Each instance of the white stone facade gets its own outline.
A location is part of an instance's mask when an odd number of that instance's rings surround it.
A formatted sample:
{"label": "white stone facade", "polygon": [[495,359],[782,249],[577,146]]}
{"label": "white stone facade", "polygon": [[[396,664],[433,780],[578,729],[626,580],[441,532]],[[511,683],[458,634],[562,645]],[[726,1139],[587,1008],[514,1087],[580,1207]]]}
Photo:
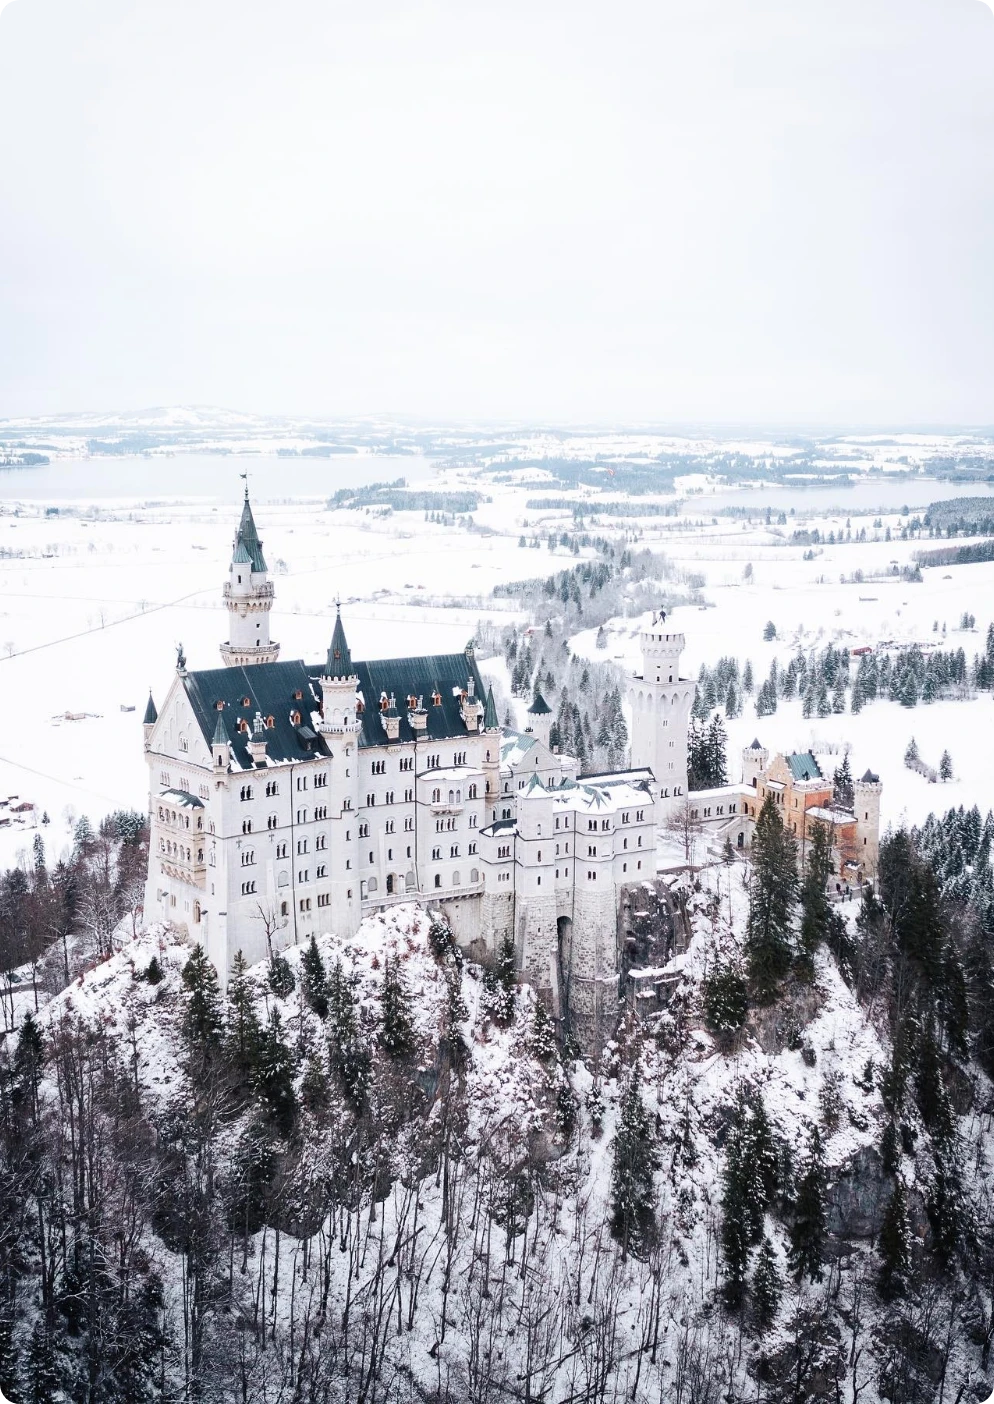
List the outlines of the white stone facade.
{"label": "white stone facade", "polygon": [[224,593],[231,623],[222,669],[187,672],[183,655],[160,713],[150,701],[144,727],[150,791],[150,859],[144,917],[174,923],[202,942],[219,971],[228,972],[239,949],[250,962],[319,932],[354,933],[364,915],[413,897],[444,912],[461,944],[480,959],[491,958],[506,937],[513,939],[519,965],[559,1017],[569,1010],[582,1030],[614,1007],[618,975],[618,913],[621,889],[655,877],[655,834],[662,804],[685,791],[687,728],[694,684],[678,677],[682,638],[654,620],[643,635],[644,675],[633,680],[633,769],[576,780],[576,761],[548,745],[550,712],[537,698],[525,733],[501,729],[471,653],[353,664],[339,617],[325,663],[279,662],[268,632],[273,595],[247,498]]}

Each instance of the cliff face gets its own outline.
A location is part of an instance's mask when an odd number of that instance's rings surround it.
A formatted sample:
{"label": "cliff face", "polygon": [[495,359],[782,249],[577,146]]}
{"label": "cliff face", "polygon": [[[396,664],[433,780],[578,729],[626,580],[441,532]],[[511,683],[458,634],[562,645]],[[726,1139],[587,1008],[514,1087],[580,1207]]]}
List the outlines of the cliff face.
{"label": "cliff face", "polygon": [[[679,894],[691,939],[666,967],[667,1006],[638,1025],[629,1014],[595,1063],[565,1059],[529,988],[462,962],[443,926],[412,905],[366,922],[349,942],[329,938],[239,973],[223,999],[209,969],[161,931],[148,931],[63,993],[0,1054],[2,1106],[0,1383],[9,1398],[273,1400],[660,1400],[780,1399],[915,1400],[980,1396],[992,1332],[989,1261],[989,1083],[965,1051],[955,1060],[962,1081],[941,1147],[910,1096],[895,1116],[891,1024],[879,992],[869,999],[825,947],[804,979],[789,976],[775,1001],[722,1024],[712,995],[716,973],[739,960],[747,899],[737,866]],[[943,1176],[965,1227],[940,1262],[936,1186]],[[883,1285],[884,1252],[902,1257],[897,1280]]]}

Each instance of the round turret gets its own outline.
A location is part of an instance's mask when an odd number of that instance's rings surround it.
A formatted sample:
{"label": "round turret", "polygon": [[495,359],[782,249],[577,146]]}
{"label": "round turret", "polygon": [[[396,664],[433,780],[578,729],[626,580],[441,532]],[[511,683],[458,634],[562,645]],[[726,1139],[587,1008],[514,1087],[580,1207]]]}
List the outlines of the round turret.
{"label": "round turret", "polygon": [[756,738],[742,753],[742,783],[757,789],[758,779],[766,770],[769,763],[769,753]]}

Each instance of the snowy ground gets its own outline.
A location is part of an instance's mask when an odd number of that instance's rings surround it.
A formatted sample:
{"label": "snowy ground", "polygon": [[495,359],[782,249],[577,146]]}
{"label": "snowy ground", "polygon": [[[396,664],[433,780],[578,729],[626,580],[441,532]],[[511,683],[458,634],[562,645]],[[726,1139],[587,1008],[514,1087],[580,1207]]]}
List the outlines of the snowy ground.
{"label": "snowy ground", "polygon": [[[183,642],[190,667],[214,667],[227,629],[220,594],[239,504],[192,496],[176,501],[77,500],[54,517],[50,501],[3,501],[0,513],[0,794],[32,799],[52,820],[45,839],[56,854],[73,815],[147,805],[141,719],[149,686],[160,700],[170,684],[177,642]],[[533,485],[496,484],[467,470],[446,470],[438,486],[477,487],[492,497],[475,515],[490,535],[425,522],[423,513],[328,513],[322,499],[257,503],[257,517],[277,592],[272,628],[285,657],[319,658],[327,645],[335,599],[341,598],[353,650],[369,657],[462,649],[483,612],[504,620],[515,616],[490,593],[497,582],[549,574],[577,563],[567,550],[548,551],[548,532],[573,529],[570,513],[529,510],[526,501],[543,493]],[[921,543],[884,540],[885,528],[900,532],[902,499],[928,500],[950,495],[945,484],[882,484],[874,496],[894,505],[883,517],[850,515],[875,541],[819,547],[813,560],[787,541],[803,512],[782,527],[709,515],[707,495],[688,498],[680,517],[637,518],[628,524],[639,545],[666,552],[678,570],[704,575],[707,609],[678,609],[675,618],[688,637],[685,667],[691,671],[725,653],[751,658],[758,682],[774,657],[833,640],[851,646],[888,639],[936,642],[932,622],[948,626],[944,646],[979,651],[990,619],[994,564],[929,570],[919,586],[872,575],[907,561]],[[872,766],[884,779],[883,821],[919,820],[934,807],[990,802],[994,777],[990,697],[905,711],[892,703],[873,703],[859,716],[804,722],[797,703],[758,723],[750,708],[730,729],[733,751],[756,735],[771,748],[852,744],[854,770]],[[900,758],[911,734],[932,764],[948,745],[958,778],[939,788],[903,769]],[[605,656],[628,666],[636,658],[635,622],[617,621]],[[31,844],[31,831],[16,825],[0,831],[0,862],[9,863]],[[803,526],[844,532],[845,514],[804,519]],[[592,534],[619,535],[626,523],[610,516],[595,524],[587,517]],[[961,634],[957,626],[964,610],[977,615],[977,632]],[[780,638],[774,645],[761,641],[765,620],[775,621]],[[520,535],[541,537],[542,549],[519,549]],[[594,652],[594,639],[580,635],[576,646]],[[839,583],[858,569],[865,577],[860,584]],[[810,513],[825,498],[812,491]],[[91,714],[66,721],[65,712]]]}

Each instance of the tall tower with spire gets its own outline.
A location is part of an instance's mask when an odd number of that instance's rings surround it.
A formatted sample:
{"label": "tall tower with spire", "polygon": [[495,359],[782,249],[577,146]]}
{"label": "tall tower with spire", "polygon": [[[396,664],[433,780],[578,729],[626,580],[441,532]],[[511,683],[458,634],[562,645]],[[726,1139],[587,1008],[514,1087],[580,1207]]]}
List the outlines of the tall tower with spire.
{"label": "tall tower with spire", "polygon": [[268,571],[253,516],[246,484],[242,514],[234,539],[229,576],[223,587],[223,596],[229,619],[229,639],[221,645],[221,654],[225,665],[230,667],[275,662],[279,654],[279,644],[270,640],[270,618],[274,597],[274,586],[268,579]]}

